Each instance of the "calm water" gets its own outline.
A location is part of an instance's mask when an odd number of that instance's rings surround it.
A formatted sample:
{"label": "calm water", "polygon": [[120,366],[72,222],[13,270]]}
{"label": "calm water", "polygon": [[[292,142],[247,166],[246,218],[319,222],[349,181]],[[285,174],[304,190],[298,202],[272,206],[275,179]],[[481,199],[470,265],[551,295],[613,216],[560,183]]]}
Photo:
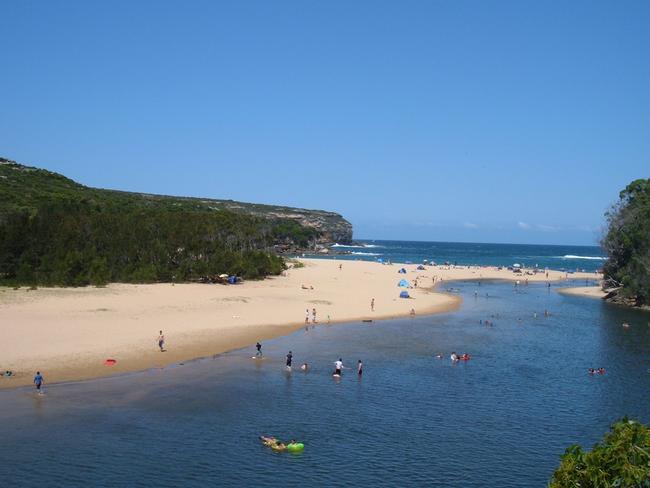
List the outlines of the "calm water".
{"label": "calm water", "polygon": [[601,268],[604,263],[604,254],[601,248],[593,246],[526,245],[508,244],[456,243],[440,242],[378,241],[361,241],[355,246],[334,245],[335,249],[350,252],[344,259],[376,260],[381,259],[396,262],[408,262],[419,263],[426,259],[441,263],[448,262],[462,264],[507,266],[517,263],[530,267],[537,265],[541,268],[560,269],[571,271],[579,270],[594,271]]}
{"label": "calm water", "polygon": [[[38,397],[29,389],[0,392],[0,487],[39,486],[85,487],[90,486],[355,486],[544,487],[566,446],[576,442],[589,446],[600,438],[612,422],[626,414],[650,423],[650,314],[612,307],[591,299],[563,296],[536,285],[515,289],[511,284],[485,283],[458,283],[465,302],[458,313],[381,322],[318,327],[265,343],[266,361],[251,361],[252,348],[176,367],[110,379],[49,387],[46,396]],[[307,449],[300,456],[273,452],[261,446],[256,437],[263,432],[304,441]],[[367,368],[362,380],[350,371],[337,381],[330,376],[333,361],[341,356],[349,367],[362,357]],[[314,366],[310,373],[285,373],[282,358],[292,348],[297,365],[306,360]],[[452,365],[448,359],[434,359],[434,352],[469,352],[474,358],[467,363]],[[607,367],[605,376],[588,376],[587,367]],[[498,314],[491,329],[478,322]],[[619,326],[624,319],[632,325],[626,330]]]}

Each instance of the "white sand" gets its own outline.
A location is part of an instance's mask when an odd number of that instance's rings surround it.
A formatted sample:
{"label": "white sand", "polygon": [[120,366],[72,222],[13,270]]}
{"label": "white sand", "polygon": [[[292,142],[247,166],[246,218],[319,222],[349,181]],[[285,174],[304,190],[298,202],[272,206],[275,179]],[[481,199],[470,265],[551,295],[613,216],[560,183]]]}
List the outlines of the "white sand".
{"label": "white sand", "polygon": [[602,289],[600,286],[588,286],[584,287],[577,287],[561,288],[557,290],[558,292],[569,295],[575,295],[601,299],[605,297],[606,293]]}
{"label": "white sand", "polygon": [[[10,379],[0,378],[0,388],[30,384],[35,371],[40,370],[49,382],[89,378],[162,366],[176,362],[223,352],[289,333],[304,326],[306,308],[316,308],[318,323],[338,322],[406,316],[413,307],[418,315],[456,309],[461,301],[458,297],[432,291],[433,280],[470,279],[510,279],[546,281],[545,275],[521,276],[494,268],[455,268],[429,267],[424,271],[415,271],[415,265],[407,265],[408,275],[398,274],[399,265],[386,266],[371,262],[324,260],[301,260],[306,267],[287,271],[285,276],[232,286],[195,284],[111,285],[105,288],[63,288],[28,290],[0,289],[0,371],[12,370],[17,374]],[[403,276],[412,281],[418,276],[420,288],[408,290],[414,299],[400,299],[397,284]],[[167,352],[159,353],[156,341],[159,329],[165,333]],[[567,276],[560,272],[550,272],[548,280],[562,280]],[[572,278],[596,278],[594,273],[568,275]],[[108,368],[102,363],[108,358],[117,359],[117,365]],[[375,297],[375,312],[370,311],[370,299]]]}

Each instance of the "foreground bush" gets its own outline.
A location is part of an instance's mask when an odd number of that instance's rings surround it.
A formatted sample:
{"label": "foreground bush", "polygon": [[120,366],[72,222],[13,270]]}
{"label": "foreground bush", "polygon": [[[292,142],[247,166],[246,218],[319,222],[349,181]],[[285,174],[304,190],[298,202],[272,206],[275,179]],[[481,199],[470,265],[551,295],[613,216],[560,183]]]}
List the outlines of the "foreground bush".
{"label": "foreground bush", "polygon": [[549,485],[552,488],[650,488],[650,429],[641,423],[625,418],[613,425],[610,432],[606,434],[603,441],[595,445],[591,451],[586,452],[579,445],[574,445],[568,448],[562,458],[560,466],[554,474]]}

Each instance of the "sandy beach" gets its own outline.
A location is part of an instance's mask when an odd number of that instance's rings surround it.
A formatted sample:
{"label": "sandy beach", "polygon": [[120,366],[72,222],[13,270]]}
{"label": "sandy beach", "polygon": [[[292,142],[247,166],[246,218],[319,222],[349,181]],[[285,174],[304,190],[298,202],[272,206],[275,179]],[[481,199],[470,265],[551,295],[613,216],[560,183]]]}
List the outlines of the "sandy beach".
{"label": "sandy beach", "polygon": [[[0,289],[0,371],[12,370],[15,374],[9,378],[0,378],[0,389],[31,384],[34,371],[41,370],[48,383],[85,379],[166,366],[170,364],[221,353],[290,333],[305,326],[305,310],[316,308],[318,324],[392,318],[409,315],[412,308],[419,315],[455,310],[460,304],[460,297],[444,292],[448,280],[492,279],[542,281],[596,278],[595,273],[578,273],[570,275],[557,271],[528,276],[516,275],[511,271],[489,267],[430,267],[417,271],[415,265],[405,265],[407,275],[398,274],[399,265],[382,265],[374,262],[301,259],[302,267],[289,269],[281,276],[234,285],[180,284],[127,285],[115,283],[103,288]],[[411,299],[399,299],[398,281],[403,278],[409,279]],[[157,344],[158,330],[163,330],[166,340],[166,352],[160,352]],[[116,365],[105,366],[105,359],[116,359]],[[370,303],[375,298],[375,310],[371,312]]]}
{"label": "sandy beach", "polygon": [[569,295],[574,295],[600,299],[604,298],[606,294],[600,286],[587,286],[585,287],[575,287],[561,288],[557,290],[558,292]]}

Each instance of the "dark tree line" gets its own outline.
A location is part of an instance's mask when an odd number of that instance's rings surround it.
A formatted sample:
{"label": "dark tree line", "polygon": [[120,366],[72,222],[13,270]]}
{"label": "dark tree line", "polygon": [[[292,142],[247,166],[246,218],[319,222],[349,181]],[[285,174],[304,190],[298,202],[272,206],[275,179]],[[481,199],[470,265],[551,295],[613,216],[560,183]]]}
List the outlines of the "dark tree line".
{"label": "dark tree line", "polygon": [[619,288],[615,295],[639,305],[650,305],[650,179],[640,179],[632,182],[620,193],[620,199],[606,215],[608,224],[602,244],[609,257],[604,267],[605,286]]}
{"label": "dark tree line", "polygon": [[291,221],[275,221],[224,210],[194,211],[182,208],[129,206],[97,203],[92,200],[58,200],[44,202],[35,209],[13,210],[2,215],[0,222],[0,283],[9,284],[80,286],[90,284],[100,285],[110,282],[131,282],[184,281],[225,273],[252,279],[279,273],[284,269],[284,261],[272,252],[272,245],[283,241],[305,247],[318,233]]}

